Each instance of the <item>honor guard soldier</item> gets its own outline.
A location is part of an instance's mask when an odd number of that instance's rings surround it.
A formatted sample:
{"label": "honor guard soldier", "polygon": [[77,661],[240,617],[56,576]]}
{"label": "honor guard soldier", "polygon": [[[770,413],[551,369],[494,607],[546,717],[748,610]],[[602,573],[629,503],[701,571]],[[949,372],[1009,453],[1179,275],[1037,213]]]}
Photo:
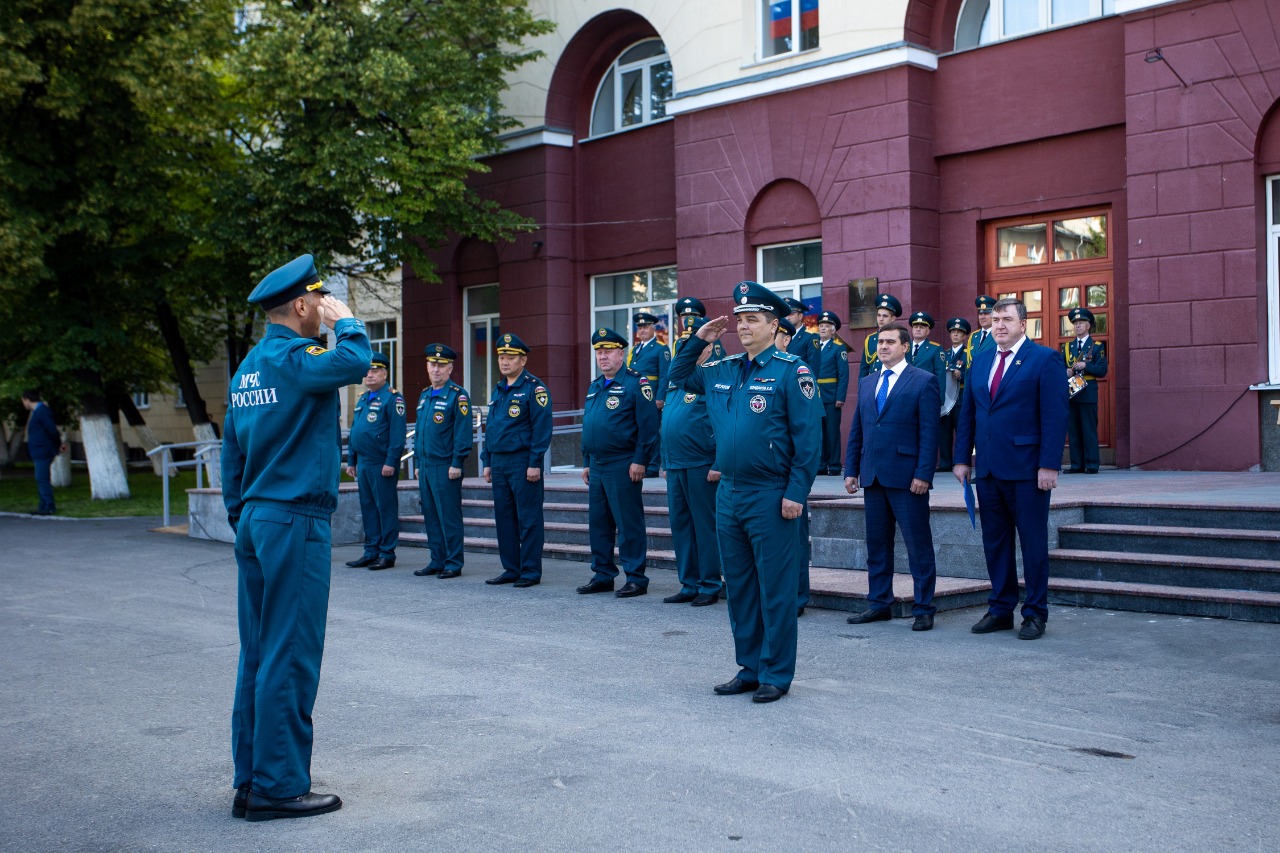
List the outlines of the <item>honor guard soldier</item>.
{"label": "honor guard soldier", "polygon": [[[656,325],[658,318],[650,312],[639,312],[634,315],[633,321],[638,342],[631,350],[627,358],[627,367],[644,376],[649,383],[652,389],[661,389],[667,385],[667,375],[671,358],[670,350],[656,339]],[[660,463],[660,447],[655,443],[653,453],[646,466],[646,476],[657,477]],[[656,410],[660,413],[663,406],[663,400],[656,400]]]}
{"label": "honor guard soldier", "polygon": [[502,574],[485,582],[491,585],[512,584],[520,589],[540,584],[544,541],[543,484],[542,471],[544,455],[550,446],[552,431],[552,403],[547,389],[538,378],[524,370],[530,350],[515,334],[505,333],[498,337],[495,346],[499,370],[504,378],[493,390],[481,456],[484,479],[493,485],[494,511]]}
{"label": "honor guard soldier", "polygon": [[400,461],[406,442],[405,401],[399,393],[387,386],[389,360],[383,353],[374,352],[363,383],[367,390],[357,401],[348,441],[348,476],[356,477],[365,538],[363,557],[345,563],[351,567],[366,567],[371,570],[387,569],[395,566],[395,551],[398,543],[399,519],[397,488]]}
{"label": "honor guard soldier", "polygon": [[[681,583],[681,591],[663,599],[664,603],[689,603],[693,606],[707,606],[717,602],[723,588],[721,561],[716,531],[715,506],[719,472],[715,470],[715,442],[706,408],[705,395],[692,393],[669,382],[661,427],[664,467],[666,471],[668,509],[678,576]],[[676,343],[677,352],[690,341],[691,333],[706,324],[705,318],[695,318]],[[718,342],[702,351],[699,364],[710,358],[722,358],[724,354]]]}
{"label": "honor guard soldier", "polygon": [[[331,569],[331,516],[336,508],[340,459],[339,389],[359,381],[370,365],[371,353],[364,325],[323,286],[311,255],[304,255],[265,276],[247,300],[265,310],[269,321],[262,340],[248,352],[231,379],[221,456],[222,495],[236,539],[240,652],[232,724],[235,794],[231,813],[256,821],[323,814],[341,808],[337,795],[311,793],[312,718],[323,654]],[[322,322],[332,327],[337,343],[332,351],[317,342]]]}
{"label": "honor guard soldier", "polygon": [[1067,431],[1070,459],[1069,473],[1098,474],[1100,465],[1098,434],[1098,378],[1106,377],[1108,366],[1105,344],[1091,337],[1096,322],[1093,313],[1085,308],[1075,308],[1067,315],[1074,325],[1075,339],[1063,344],[1062,348],[1067,368],[1067,376],[1072,389],[1068,411]]}
{"label": "honor guard soldier", "polygon": [[472,424],[471,403],[464,388],[450,380],[457,354],[446,345],[436,343],[427,346],[424,351],[430,385],[421,393],[417,408],[414,450],[418,472],[419,491],[430,553],[429,565],[414,572],[416,576],[436,575],[442,579],[459,577],[463,566],[463,521],[461,509],[463,466],[472,448]]}
{"label": "honor guard soldier", "polygon": [[618,557],[626,574],[626,584],[614,594],[621,599],[646,594],[649,581],[646,576],[647,542],[642,491],[646,467],[656,448],[659,427],[654,390],[647,378],[633,369],[622,368],[627,341],[615,331],[601,327],[592,334],[591,341],[600,375],[593,380],[587,391],[582,422],[583,481],[589,486],[589,528],[593,578],[576,590],[581,595],[612,591],[619,571],[612,558],[616,536]]}
{"label": "honor guard soldier", "polygon": [[753,702],[770,702],[781,698],[789,689],[794,674],[797,636],[796,599],[801,516],[815,477],[821,451],[821,407],[811,369],[799,357],[779,351],[773,344],[778,319],[789,314],[789,308],[772,290],[753,282],[740,282],[731,290],[739,339],[746,352],[696,366],[699,354],[723,335],[729,319],[723,316],[705,324],[679,353],[672,366],[671,381],[688,392],[707,395],[707,410],[716,440],[716,468],[722,475],[717,494],[717,527],[739,674],[714,690],[722,696],[754,691]]}
{"label": "honor guard soldier", "polygon": [[821,397],[824,414],[822,429],[822,453],[819,472],[825,475],[838,475],[842,466],[840,442],[841,411],[847,394],[849,373],[847,346],[836,334],[842,323],[834,312],[822,311],[818,319],[818,335],[813,341],[809,363],[814,372]]}
{"label": "honor guard soldier", "polygon": [[971,335],[968,341],[969,363],[981,352],[996,345],[992,332],[992,312],[997,300],[993,297],[986,295],[980,295],[974,300],[977,311],[979,330]]}
{"label": "honor guard soldier", "polygon": [[950,470],[954,465],[953,455],[954,439],[960,411],[959,403],[963,390],[969,363],[968,359],[967,342],[971,329],[969,322],[962,317],[953,317],[946,322],[951,345],[942,355],[945,370],[944,379],[941,389],[943,397],[939,436],[939,470]]}
{"label": "honor guard soldier", "polygon": [[790,344],[783,350],[792,354],[798,355],[807,362],[814,353],[813,341],[817,340],[818,334],[808,331],[804,323],[804,318],[808,310],[804,302],[792,297],[783,297],[790,312],[786,318],[793,331],[790,338]]}
{"label": "honor guard soldier", "polygon": [[912,343],[907,359],[909,364],[933,374],[937,380],[940,389],[945,388],[945,368],[941,346],[929,340],[929,336],[934,326],[934,320],[927,312],[917,311],[910,316],[909,320]]}
{"label": "honor guard soldier", "polygon": [[[809,525],[810,521],[807,501],[801,514],[800,551],[798,558],[800,562],[797,608],[797,616],[802,616],[810,599],[810,579],[811,547],[809,535]],[[780,319],[775,336],[775,345],[779,350],[787,352],[797,330],[790,318],[794,314],[785,319]],[[790,308],[794,300],[783,298]]]}
{"label": "honor guard soldier", "polygon": [[682,338],[694,325],[695,321],[706,316],[705,307],[701,301],[692,297],[684,297],[675,302],[675,313],[677,318],[678,328],[676,338]]}
{"label": "honor guard soldier", "polygon": [[[902,315],[903,308],[899,300],[889,294],[880,294],[875,300],[877,329],[882,328]],[[864,342],[864,350],[859,369],[859,379],[868,375],[879,368],[878,351],[878,331],[868,336]]]}

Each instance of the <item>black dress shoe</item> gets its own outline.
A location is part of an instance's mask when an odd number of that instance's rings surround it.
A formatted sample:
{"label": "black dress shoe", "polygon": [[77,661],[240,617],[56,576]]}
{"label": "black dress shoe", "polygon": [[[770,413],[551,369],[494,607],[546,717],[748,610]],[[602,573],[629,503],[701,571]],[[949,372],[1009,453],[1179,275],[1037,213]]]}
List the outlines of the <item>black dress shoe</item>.
{"label": "black dress shoe", "polygon": [[891,611],[887,609],[874,609],[872,610],[867,610],[849,617],[846,620],[848,624],[864,624],[881,621],[889,621],[893,618]]}
{"label": "black dress shoe", "polygon": [[1095,475],[1099,473],[1099,469],[1085,469],[1084,474]]}
{"label": "black dress shoe", "polygon": [[440,575],[444,569],[427,567],[416,571],[412,574],[416,576]]}
{"label": "black dress shoe", "polygon": [[393,568],[395,564],[395,557],[385,558],[380,557],[374,560],[367,565],[367,569],[376,571]]}
{"label": "black dress shoe", "polygon": [[438,579],[449,579],[459,577],[461,574],[461,570],[452,570],[448,571],[439,572]]}
{"label": "black dress shoe", "polygon": [[712,605],[718,602],[720,596],[709,594],[699,594],[691,601],[691,606],[700,607]]}
{"label": "black dress shoe", "polygon": [[250,792],[246,804],[246,818],[250,821],[261,821],[279,818],[299,818],[323,814],[338,810],[343,803],[338,796],[333,794],[319,794],[311,792],[296,798],[271,798]]}
{"label": "black dress shoe", "polygon": [[521,578],[513,583],[513,588],[526,588],[538,585],[540,584],[540,578]]}
{"label": "black dress shoe", "polygon": [[355,560],[347,561],[344,565],[354,568],[360,568],[365,567],[374,562],[378,558],[366,555]]}
{"label": "black dress shoe", "polygon": [[713,687],[713,691],[719,695],[737,695],[754,691],[760,686],[758,682],[746,680],[736,677],[728,682]]}
{"label": "black dress shoe", "polygon": [[931,614],[922,614],[915,617],[911,631],[925,631],[932,630],[934,623],[934,616]]}
{"label": "black dress shoe", "polygon": [[752,696],[752,701],[756,703],[766,703],[776,701],[786,694],[786,690],[770,684],[760,684]]}
{"label": "black dress shoe", "polygon": [[1070,468],[1062,472],[1065,474],[1079,474],[1084,473],[1084,469],[1074,468]]}
{"label": "black dress shoe", "polygon": [[673,595],[664,598],[662,603],[668,603],[679,604],[688,603],[694,601],[697,595],[681,591]]}
{"label": "black dress shoe", "polygon": [[612,580],[593,580],[575,589],[578,594],[592,594],[613,591],[614,585]]}
{"label": "black dress shoe", "polygon": [[1045,632],[1045,621],[1037,617],[1031,616],[1024,619],[1020,630],[1018,634],[1018,638],[1024,640],[1032,640],[1040,638]]}
{"label": "black dress shoe", "polygon": [[1011,614],[1000,617],[995,616],[991,613],[987,613],[971,628],[971,632],[977,634],[982,634],[1005,630],[1012,630],[1013,626],[1013,618]]}
{"label": "black dress shoe", "polygon": [[509,575],[505,574],[489,579],[484,582],[488,585],[496,585],[511,584],[519,580],[519,576],[513,575]]}
{"label": "black dress shoe", "polygon": [[250,790],[247,785],[237,789],[233,798],[232,815],[235,818],[244,818],[246,814],[246,805]]}
{"label": "black dress shoe", "polygon": [[628,582],[619,590],[615,592],[615,596],[621,598],[626,598],[639,596],[647,594],[647,587],[640,586],[632,582]]}
{"label": "black dress shoe", "polygon": [[800,606],[797,611],[797,618],[802,617],[805,612],[805,606]]}

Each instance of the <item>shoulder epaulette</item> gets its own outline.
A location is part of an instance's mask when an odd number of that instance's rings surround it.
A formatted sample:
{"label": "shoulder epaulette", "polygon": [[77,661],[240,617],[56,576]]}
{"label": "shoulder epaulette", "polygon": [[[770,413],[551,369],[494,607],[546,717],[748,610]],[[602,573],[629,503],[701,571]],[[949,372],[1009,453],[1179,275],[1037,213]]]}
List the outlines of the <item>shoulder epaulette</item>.
{"label": "shoulder epaulette", "polygon": [[795,362],[800,360],[798,355],[779,350],[775,353],[774,357],[790,362]]}

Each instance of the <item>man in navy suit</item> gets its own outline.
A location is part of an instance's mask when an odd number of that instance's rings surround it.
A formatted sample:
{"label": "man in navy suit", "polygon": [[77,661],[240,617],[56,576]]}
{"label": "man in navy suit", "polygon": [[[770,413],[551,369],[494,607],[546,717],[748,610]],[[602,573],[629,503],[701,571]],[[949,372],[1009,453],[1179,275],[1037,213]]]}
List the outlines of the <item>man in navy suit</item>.
{"label": "man in navy suit", "polygon": [[1047,618],[1048,518],[1051,490],[1056,487],[1067,426],[1068,394],[1064,377],[1065,363],[1057,352],[1026,339],[1026,306],[1016,299],[1000,299],[992,310],[992,333],[997,346],[976,352],[967,378],[957,432],[953,473],[963,483],[970,473],[968,461],[976,443],[978,449],[976,489],[981,511],[983,544],[992,588],[987,614],[971,629],[976,634],[1012,629],[1019,593],[1014,547],[1015,530],[1021,545],[1026,593],[1020,639],[1038,639],[1044,632]]}
{"label": "man in navy suit", "polygon": [[936,570],[930,524],[929,490],[932,484],[938,445],[940,390],[934,373],[910,365],[905,357],[910,348],[910,334],[899,324],[890,324],[879,330],[877,347],[880,369],[860,379],[856,409],[847,444],[844,475],[846,492],[853,494],[863,487],[868,557],[868,609],[847,619],[851,625],[892,619],[895,523],[902,530],[914,582],[913,631],[931,630],[936,609],[932,604],[936,578]]}
{"label": "man in navy suit", "polygon": [[63,442],[51,409],[41,401],[40,393],[34,389],[23,391],[22,404],[30,413],[27,426],[28,454],[34,463],[39,503],[32,515],[54,515],[56,509],[51,477],[51,468],[53,460],[57,455],[67,450],[67,445]]}

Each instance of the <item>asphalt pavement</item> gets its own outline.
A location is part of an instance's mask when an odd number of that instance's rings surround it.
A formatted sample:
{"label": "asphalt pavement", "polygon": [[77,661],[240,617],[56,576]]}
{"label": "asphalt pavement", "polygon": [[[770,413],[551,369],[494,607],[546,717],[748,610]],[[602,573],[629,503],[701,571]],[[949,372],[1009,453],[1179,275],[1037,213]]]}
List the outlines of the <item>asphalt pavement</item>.
{"label": "asphalt pavement", "polygon": [[736,674],[726,608],[661,604],[679,586],[672,571],[655,571],[649,596],[626,600],[572,592],[590,576],[586,564],[548,561],[542,586],[524,590],[482,584],[498,572],[496,556],[470,555],[459,579],[416,578],[426,552],[402,547],[397,568],[379,573],[342,567],[360,548],[335,548],[327,645],[315,717],[314,789],[343,796],[343,810],[313,819],[251,823],[231,818],[229,718],[237,655],[234,559],[229,545],[150,532],[158,519],[69,521],[0,517],[0,641],[4,648],[0,702],[0,849],[19,851],[403,851],[676,850],[680,851],[1279,850],[1280,626],[1055,607],[1042,641],[968,633],[981,608],[941,613],[932,633],[911,633],[909,620],[850,627],[841,612],[811,610],[801,619],[799,665],[791,694],[770,706],[712,694],[711,686]]}

